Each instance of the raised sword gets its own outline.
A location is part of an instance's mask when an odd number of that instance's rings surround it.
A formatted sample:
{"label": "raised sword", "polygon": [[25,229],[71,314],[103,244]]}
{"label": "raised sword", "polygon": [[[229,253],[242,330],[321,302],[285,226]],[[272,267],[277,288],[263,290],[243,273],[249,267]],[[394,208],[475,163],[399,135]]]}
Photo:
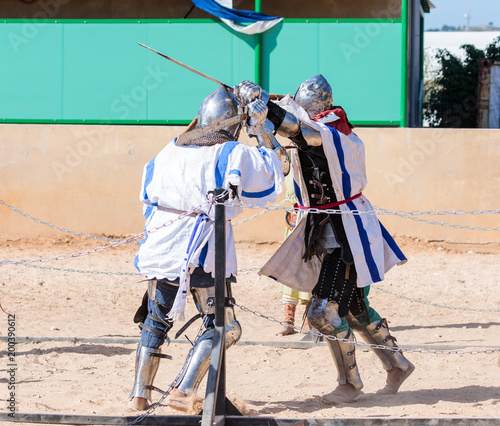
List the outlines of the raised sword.
{"label": "raised sword", "polygon": [[232,92],[233,91],[233,87],[226,84],[208,75],[189,66],[158,51],[141,43],[137,44],[151,51],[172,62],[186,69],[203,77],[224,87]]}

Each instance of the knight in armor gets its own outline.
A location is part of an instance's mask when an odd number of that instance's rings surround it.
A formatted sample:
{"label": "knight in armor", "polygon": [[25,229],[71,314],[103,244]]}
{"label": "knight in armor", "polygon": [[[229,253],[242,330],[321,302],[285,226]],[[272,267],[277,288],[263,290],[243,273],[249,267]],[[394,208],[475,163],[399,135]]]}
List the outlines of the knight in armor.
{"label": "knight in armor", "polygon": [[[369,344],[385,346],[389,349],[373,349],[387,372],[386,385],[377,392],[383,394],[395,394],[415,368],[403,355],[389,331],[388,324],[370,305],[368,299],[370,284],[383,280],[386,272],[395,265],[406,262],[406,257],[374,214],[349,214],[350,211],[368,212],[374,209],[362,192],[366,185],[364,146],[342,108],[334,105],[331,86],[321,74],[302,82],[292,98],[288,95],[277,101],[268,101],[268,119],[274,124],[275,132],[291,141],[291,161],[295,192],[301,212],[294,230],[259,273],[270,277],[298,291],[311,291],[313,295],[307,314],[309,325],[324,335],[336,337],[326,340],[338,371],[338,387],[323,400],[332,404],[352,402],[361,392],[363,386],[356,361],[353,329]],[[238,87],[239,97],[247,103],[259,98],[267,99],[268,95],[254,83],[244,81]],[[326,209],[337,210],[339,214],[320,213]],[[313,207],[316,213],[307,213]]]}
{"label": "knight in armor", "polygon": [[[175,320],[183,320],[187,292],[191,293],[203,322],[204,330],[194,342],[167,402],[173,408],[186,411],[189,407],[189,395],[195,392],[208,369],[214,332],[214,309],[207,300],[215,294],[214,269],[215,257],[214,224],[214,209],[207,199],[209,192],[220,187],[228,189],[231,197],[263,206],[268,202],[274,202],[283,182],[282,165],[273,145],[252,147],[237,142],[242,123],[236,123],[216,129],[218,125],[240,115],[241,109],[230,90],[221,87],[206,97],[199,109],[196,128],[196,137],[186,138],[188,131],[167,145],[144,169],[140,195],[146,220],[145,230],[147,234],[141,242],[134,262],[138,271],[147,278],[148,288],[134,319],[141,329],[141,339],[136,352],[135,381],[128,406],[135,410],[145,410],[152,399],[153,382],[162,356],[161,349]],[[241,208],[228,206],[226,210],[226,277],[228,291],[237,274],[235,245],[230,221],[241,212]],[[265,136],[267,106],[260,98],[248,104],[248,128],[268,142],[272,139]],[[232,307],[226,307],[226,349],[234,344],[240,339],[241,329]]]}

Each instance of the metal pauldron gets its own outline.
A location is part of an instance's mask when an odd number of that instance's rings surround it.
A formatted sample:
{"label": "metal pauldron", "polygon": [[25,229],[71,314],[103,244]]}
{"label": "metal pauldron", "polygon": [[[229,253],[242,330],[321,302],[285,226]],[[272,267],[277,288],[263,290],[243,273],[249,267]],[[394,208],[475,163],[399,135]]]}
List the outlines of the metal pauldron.
{"label": "metal pauldron", "polygon": [[282,122],[278,128],[277,133],[281,136],[289,138],[297,137],[301,133],[308,146],[318,146],[322,145],[321,133],[314,127],[305,122],[299,121],[297,117],[287,111]]}

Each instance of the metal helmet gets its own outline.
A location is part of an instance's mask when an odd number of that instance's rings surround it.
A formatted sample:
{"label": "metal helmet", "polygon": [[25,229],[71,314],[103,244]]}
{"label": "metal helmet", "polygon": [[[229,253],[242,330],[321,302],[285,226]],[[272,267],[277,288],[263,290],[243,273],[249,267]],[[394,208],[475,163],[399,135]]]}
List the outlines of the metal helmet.
{"label": "metal helmet", "polygon": [[300,106],[304,108],[310,117],[314,118],[319,113],[331,108],[333,104],[332,88],[324,77],[320,74],[319,74],[304,81],[299,87],[294,95],[294,99]]}
{"label": "metal helmet", "polygon": [[[221,86],[205,98],[200,106],[197,118],[197,123],[196,128],[198,128],[212,124],[238,115],[238,103],[233,94],[228,91],[225,87]],[[241,129],[241,124],[237,123],[229,127],[222,129],[228,132],[237,140]]]}

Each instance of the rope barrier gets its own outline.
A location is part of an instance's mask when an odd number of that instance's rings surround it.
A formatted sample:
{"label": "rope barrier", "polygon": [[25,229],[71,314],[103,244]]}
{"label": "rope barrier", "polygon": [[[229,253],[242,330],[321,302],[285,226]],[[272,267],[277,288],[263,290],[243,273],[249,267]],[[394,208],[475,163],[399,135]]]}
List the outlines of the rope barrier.
{"label": "rope barrier", "polygon": [[[199,209],[209,203],[215,202],[212,199],[188,211],[181,214],[175,219],[173,219],[160,226],[155,228],[122,240],[112,239],[79,233],[61,228],[33,217],[0,200],[0,204],[4,205],[12,210],[47,226],[73,234],[94,239],[103,239],[114,242],[108,245],[95,248],[90,250],[78,252],[67,255],[61,255],[50,258],[24,259],[15,261],[4,259],[0,261],[0,265],[13,264],[25,264],[39,262],[47,262],[53,260],[62,260],[73,257],[78,257],[90,254],[131,242],[138,243],[137,240],[162,228],[166,227]],[[467,229],[494,231],[500,231],[500,228],[466,226],[443,223],[412,217],[409,215],[436,215],[453,214],[457,215],[474,214],[500,214],[500,210],[474,210],[466,211],[462,210],[452,211],[392,211],[375,207],[379,210],[362,211],[354,210],[347,211],[311,208],[307,210],[311,214],[351,214],[355,215],[366,214],[390,214],[399,216],[432,224],[458,228]],[[234,225],[242,224],[270,211],[298,212],[302,209],[294,207],[293,208],[281,207],[281,205],[288,201],[291,197],[271,206],[261,207],[254,204],[248,204],[229,202],[224,203],[225,206],[258,209],[264,209],[261,212],[250,217],[235,223]]]}
{"label": "rope barrier", "polygon": [[[436,307],[446,309],[473,312],[500,312],[500,309],[465,308],[452,306],[433,303],[410,297],[384,289],[372,283],[371,287],[375,289],[399,298],[405,299],[413,302]],[[17,264],[22,266],[48,270],[53,270],[63,272],[78,273],[87,274],[106,275],[129,276],[142,276],[138,273],[121,272],[95,271],[53,267],[27,264]],[[256,272],[262,268],[260,267],[253,267],[255,268],[238,269],[238,273]]]}
{"label": "rope barrier", "polygon": [[[50,267],[45,267],[29,264],[39,262],[47,262],[53,260],[61,260],[78,257],[102,251],[109,248],[117,247],[128,242],[135,242],[140,238],[166,227],[198,210],[208,204],[213,204],[216,198],[212,197],[211,199],[167,222],[160,226],[122,240],[112,239],[105,239],[113,242],[106,246],[97,247],[86,251],[82,251],[66,255],[59,255],[51,258],[47,257],[34,259],[10,260],[0,260],[0,265],[20,265],[52,270],[93,274],[138,276],[138,273],[91,271]],[[391,211],[375,207],[379,210],[366,211],[362,212],[355,210],[350,211],[309,209],[309,213],[318,214],[322,213],[333,214],[391,214],[415,220],[436,224],[440,223],[412,217],[410,215],[436,215],[453,214],[457,215],[474,214],[499,214],[500,210],[442,211],[411,211],[407,212],[401,211]],[[228,202],[223,203],[227,206],[232,206],[263,209],[264,211],[236,223],[233,225],[241,224],[267,212],[277,210],[299,212],[299,208],[285,208],[279,207],[291,198],[290,197],[274,205],[263,208],[257,205]],[[488,309],[460,308],[427,302],[395,293],[373,285],[376,289],[407,300],[436,307],[457,310],[479,312],[500,312],[500,309]],[[97,239],[103,238],[66,230],[33,217],[0,200],[0,203],[14,211],[47,226],[77,235]],[[427,353],[489,353],[496,352],[499,350],[475,351],[434,351],[419,349],[404,349],[404,351]],[[234,305],[253,314],[288,327],[292,327],[300,332],[299,328],[280,321],[237,304]],[[332,340],[340,340],[347,343],[347,339],[338,339],[332,336],[327,336],[313,330],[308,332],[318,337],[323,337]],[[458,225],[441,224],[447,226],[451,226],[469,229],[500,230],[500,228],[483,228]],[[353,342],[361,346],[367,346],[377,349],[388,349],[382,345],[372,345],[361,342]],[[247,272],[260,269],[261,268],[253,268],[246,270],[239,270],[239,272]]]}
{"label": "rope barrier", "polygon": [[37,218],[30,215],[18,209],[13,206],[8,204],[2,200],[0,200],[0,204],[5,206],[11,210],[23,216],[36,222],[54,229],[58,230],[74,235],[87,238],[108,241],[112,241],[116,242],[121,240],[106,237],[102,237],[91,235],[69,230],[70,229],[63,228]]}
{"label": "rope barrier", "polygon": [[51,270],[63,272],[79,273],[86,274],[106,275],[129,276],[140,276],[140,273],[124,272],[116,272],[100,271],[84,270],[65,268],[52,267],[48,266],[34,265],[26,263],[19,263],[14,265],[29,267],[40,269]]}
{"label": "rope barrier", "polygon": [[[421,215],[455,215],[459,216],[466,215],[493,214],[500,214],[500,209],[488,210],[484,209],[470,210],[450,210],[452,211],[445,210],[423,211],[414,210],[410,211],[392,210],[384,209],[376,206],[372,206],[376,209],[372,210],[361,211],[356,209],[352,210],[323,209],[315,207],[311,207],[306,210],[309,213],[343,214],[348,214],[361,215],[365,214],[374,215],[412,215],[416,216]],[[272,211],[277,210],[293,212],[297,212],[304,211],[304,209],[297,207],[281,207],[277,205],[274,205],[262,207],[256,204],[228,201],[223,204],[228,207],[236,207],[254,209],[264,209]]]}
{"label": "rope barrier", "polygon": [[489,309],[469,308],[465,308],[450,306],[439,304],[423,301],[419,299],[409,297],[396,293],[390,291],[382,288],[373,284],[372,283],[371,287],[388,294],[401,298],[414,302],[435,307],[453,310],[467,311],[472,312],[500,312],[500,309]]}
{"label": "rope barrier", "polygon": [[[461,229],[493,231],[500,231],[500,227],[493,228],[491,227],[481,227],[465,225],[452,224],[417,218],[411,216],[428,215],[456,215],[460,216],[464,215],[493,214],[500,214],[500,210],[473,210],[467,211],[463,210],[449,211],[393,211],[374,206],[375,210],[359,211],[361,210],[344,210],[330,209],[308,208],[306,213],[317,214],[338,214],[367,215],[395,215],[400,217],[430,224]],[[248,204],[229,202],[224,203],[228,207],[236,207],[254,209],[263,209],[267,211],[300,212],[304,212],[304,210],[298,207],[281,207],[277,205],[262,207],[255,204]]]}
{"label": "rope barrier", "polygon": [[127,238],[126,239],[117,241],[105,246],[97,247],[89,250],[77,252],[66,255],[60,255],[52,257],[46,257],[33,259],[11,260],[0,260],[0,265],[15,264],[24,264],[40,262],[48,262],[52,260],[63,260],[69,258],[73,258],[100,252],[107,249],[117,247],[125,243],[139,239],[141,239],[147,235],[169,226],[175,222],[182,219],[199,210],[208,204],[214,204],[217,199],[222,197],[220,196],[216,197],[210,197],[209,200],[199,205],[188,211],[184,212],[175,218],[159,226]]}
{"label": "rope barrier", "polygon": [[[262,215],[269,212],[271,210],[268,210],[264,209],[264,210],[258,213],[247,218],[241,220],[232,224],[234,226],[242,224]],[[295,196],[290,196],[274,205],[276,207],[280,206],[285,203],[292,200]]]}
{"label": "rope barrier", "polygon": [[326,335],[313,329],[309,330],[305,333],[304,332],[301,327],[295,326],[279,320],[271,316],[263,314],[259,312],[233,302],[232,304],[245,312],[250,313],[256,316],[292,329],[299,333],[306,334],[312,335],[317,338],[322,338],[334,341],[353,344],[364,347],[368,347],[372,349],[377,349],[386,350],[394,352],[406,352],[428,354],[440,354],[444,355],[451,354],[470,354],[474,355],[479,354],[490,354],[500,352],[500,348],[481,350],[473,350],[469,351],[457,350],[437,350],[417,348],[391,347],[381,345],[355,341],[344,338],[340,338],[330,335]]}
{"label": "rope barrier", "polygon": [[[360,215],[364,214],[375,215],[395,215],[400,217],[430,224],[461,229],[495,231],[500,231],[500,227],[482,227],[452,224],[416,218],[411,216],[428,215],[459,215],[500,214],[500,209],[492,210],[456,210],[448,211],[444,210],[428,211],[393,211],[379,207],[374,206],[375,210],[364,211],[354,210],[342,211],[344,210],[311,208],[306,211],[313,214],[347,214]],[[229,207],[237,207],[253,209],[262,209],[262,211],[248,218],[233,223],[233,226],[242,224],[271,211],[298,212],[304,210],[294,207],[280,207],[285,203],[291,200],[294,196],[291,196],[271,206],[262,207],[255,204],[249,204],[230,202],[223,203]],[[18,209],[2,200],[0,200],[0,204],[25,217],[41,224],[63,232],[82,237],[106,241],[119,242],[123,240],[86,234],[60,227],[32,216]],[[126,242],[138,243],[138,241],[134,240]]]}

